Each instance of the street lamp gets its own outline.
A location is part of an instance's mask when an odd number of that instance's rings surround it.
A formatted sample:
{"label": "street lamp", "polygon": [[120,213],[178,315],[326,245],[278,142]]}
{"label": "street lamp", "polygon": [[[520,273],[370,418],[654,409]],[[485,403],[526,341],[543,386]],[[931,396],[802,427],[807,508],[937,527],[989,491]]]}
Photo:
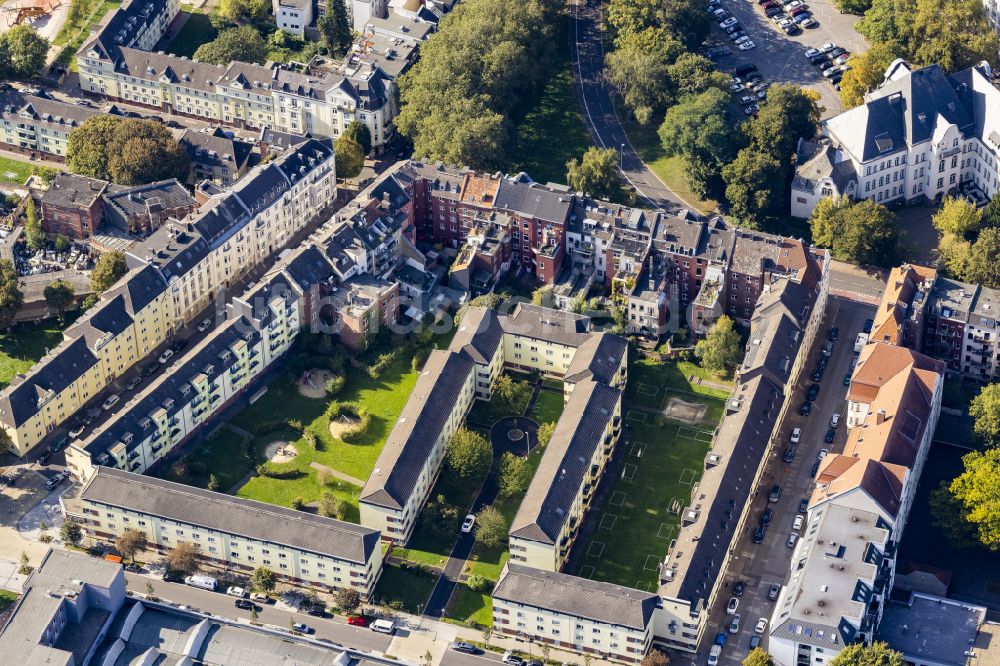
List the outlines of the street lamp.
{"label": "street lamp", "polygon": [[625,146],[625,142],[620,145],[620,167],[623,171],[623,162]]}

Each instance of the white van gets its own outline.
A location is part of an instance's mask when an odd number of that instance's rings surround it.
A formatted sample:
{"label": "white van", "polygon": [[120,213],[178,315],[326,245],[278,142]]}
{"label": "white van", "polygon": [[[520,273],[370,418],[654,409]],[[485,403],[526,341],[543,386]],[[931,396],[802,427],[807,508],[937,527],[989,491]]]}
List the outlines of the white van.
{"label": "white van", "polygon": [[710,650],[708,661],[707,663],[711,666],[718,664],[722,649],[720,645],[713,645]]}
{"label": "white van", "polygon": [[213,591],[217,589],[218,584],[215,578],[209,576],[199,575],[193,575],[185,577],[185,583],[190,586],[196,587]]}
{"label": "white van", "polygon": [[371,623],[371,629],[376,632],[392,635],[395,631],[395,627],[393,621],[381,619]]}
{"label": "white van", "polygon": [[860,353],[864,347],[868,343],[869,337],[868,333],[860,332],[858,336],[854,345],[854,353]]}

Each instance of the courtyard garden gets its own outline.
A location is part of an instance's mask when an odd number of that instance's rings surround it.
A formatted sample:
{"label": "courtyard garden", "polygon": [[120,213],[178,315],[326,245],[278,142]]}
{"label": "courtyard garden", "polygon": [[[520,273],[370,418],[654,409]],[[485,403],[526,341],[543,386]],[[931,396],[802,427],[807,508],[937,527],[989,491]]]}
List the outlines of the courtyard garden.
{"label": "courtyard garden", "polygon": [[52,349],[62,340],[64,327],[75,318],[75,313],[67,318],[67,324],[61,325],[55,318],[36,323],[18,323],[9,331],[0,336],[0,389],[7,387],[17,374],[26,372],[48,351]]}

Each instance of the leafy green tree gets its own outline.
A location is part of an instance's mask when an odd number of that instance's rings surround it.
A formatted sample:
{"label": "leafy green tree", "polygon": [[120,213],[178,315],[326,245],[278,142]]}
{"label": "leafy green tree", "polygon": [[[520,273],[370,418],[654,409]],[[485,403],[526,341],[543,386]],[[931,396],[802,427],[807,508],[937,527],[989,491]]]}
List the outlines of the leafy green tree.
{"label": "leafy green tree", "polygon": [[966,454],[963,458],[964,472],[951,481],[950,493],[958,503],[958,515],[966,522],[973,526],[978,540],[984,546],[994,552],[1000,551],[1000,448],[992,448],[983,452],[975,451]]}
{"label": "leafy green tree", "polygon": [[221,486],[221,482],[215,473],[210,474],[207,482],[206,487],[209,491],[218,491]]}
{"label": "leafy green tree", "polygon": [[527,459],[507,451],[501,456],[498,483],[501,496],[510,497],[524,493],[530,484],[533,475],[533,471]]}
{"label": "leafy green tree", "polygon": [[22,292],[18,289],[19,278],[12,261],[8,259],[1,259],[0,264],[0,330],[9,330],[17,313],[23,304],[24,299]]}
{"label": "leafy green tree", "polygon": [[268,45],[257,29],[249,25],[245,25],[221,31],[215,39],[198,47],[194,54],[194,58],[202,62],[228,66],[231,62],[238,61],[263,64],[267,57]]}
{"label": "leafy green tree", "polygon": [[[851,56],[851,68],[844,73],[841,83],[840,96],[845,110],[857,106],[864,102],[864,94],[877,88],[884,80],[886,70],[892,61],[896,59],[896,46],[891,43],[875,43],[870,50]],[[852,3],[857,0],[845,0]]]}
{"label": "leafy green tree", "polygon": [[339,609],[345,613],[354,613],[361,604],[361,597],[357,590],[350,588],[341,588],[334,593],[334,602]]}
{"label": "leafy green tree", "polygon": [[492,448],[488,441],[480,434],[461,427],[451,438],[448,444],[446,454],[450,469],[463,478],[477,478],[485,476],[492,464]]}
{"label": "leafy green tree", "polygon": [[669,67],[667,73],[670,80],[672,99],[680,100],[687,96],[698,95],[710,89],[717,89],[728,94],[729,76],[717,70],[714,63],[710,59],[695,53],[686,52],[679,55]]}
{"label": "leafy green tree", "polygon": [[642,659],[640,666],[670,666],[670,658],[665,653],[658,649],[652,648]]}
{"label": "leafy green tree", "polygon": [[742,666],[775,666],[772,657],[765,651],[758,647],[752,650],[742,661]]}
{"label": "leafy green tree", "polygon": [[231,23],[238,23],[248,21],[257,21],[266,19],[270,5],[266,0],[220,0],[217,9],[219,15]]}
{"label": "leafy green tree", "polygon": [[550,441],[555,429],[555,422],[548,422],[540,425],[537,434],[537,440],[539,448],[544,448]]}
{"label": "leafy green tree", "polygon": [[821,200],[816,207],[810,221],[814,242],[820,245],[829,246],[836,258],[858,264],[883,266],[890,265],[896,260],[899,237],[898,217],[885,206],[866,199],[854,203],[842,198]]}
{"label": "leafy green tree", "polygon": [[358,120],[354,120],[345,128],[344,135],[349,137],[360,145],[363,155],[368,155],[372,149],[372,140],[371,133],[367,125],[363,124]]}
{"label": "leafy green tree", "polygon": [[618,151],[613,148],[602,149],[595,147],[588,147],[581,160],[571,159],[566,165],[567,172],[566,176],[568,185],[578,192],[582,192],[604,199],[611,198],[620,190],[620,183],[618,174],[620,157]]}
{"label": "leafy green tree", "polygon": [[619,40],[626,39],[631,35],[641,32],[651,27],[659,25],[656,3],[649,0],[611,0],[606,4],[605,15],[605,20],[615,40],[616,46],[621,45]]}
{"label": "leafy green tree", "polygon": [[974,432],[986,444],[994,447],[1000,445],[1000,383],[994,383],[984,386],[976,397],[971,402],[968,412],[974,419]]}
{"label": "leafy green tree", "polygon": [[83,536],[83,530],[79,524],[66,519],[60,526],[60,539],[66,544],[74,546],[78,546],[82,540]]}
{"label": "leafy green tree", "polygon": [[135,555],[147,547],[147,540],[146,536],[143,532],[132,529],[127,529],[115,539],[115,547],[123,556],[135,563]]}
{"label": "leafy green tree", "polygon": [[329,491],[325,491],[319,501],[318,512],[321,516],[342,520],[345,513],[345,507],[343,502]]}
{"label": "leafy green tree", "polygon": [[121,251],[113,250],[104,253],[99,256],[90,275],[90,287],[97,294],[103,293],[128,272],[125,255]]}
{"label": "leafy green tree", "polygon": [[996,227],[1000,227],[1000,197],[994,197],[982,210],[983,215],[982,220],[982,226],[985,228]]}
{"label": "leafy green tree", "polygon": [[822,108],[818,104],[818,93],[789,84],[773,85],[768,90],[767,99],[761,106],[757,117],[748,122],[745,126],[750,143],[759,151],[766,152],[787,167],[787,176],[791,176],[791,171],[794,166],[793,158],[800,138],[810,139],[817,134]]}
{"label": "leafy green tree", "polygon": [[33,250],[39,250],[45,247],[47,239],[38,217],[37,210],[33,197],[29,197],[25,207],[25,236],[28,247]]}
{"label": "leafy green tree", "polygon": [[9,75],[24,78],[38,77],[45,71],[49,42],[42,37],[29,24],[23,23],[12,28],[0,36],[0,57],[4,62],[0,64],[0,70],[5,70]]}
{"label": "leafy green tree", "polygon": [[644,31],[626,35],[619,40],[617,48],[606,55],[607,78],[618,89],[626,105],[640,124],[648,124],[656,114],[662,111],[671,102],[671,84],[669,73],[671,65],[683,51],[681,43],[667,34],[663,29],[648,28]]}
{"label": "leafy green tree", "polygon": [[835,5],[841,13],[858,15],[862,15],[871,7],[871,0],[835,0]]}
{"label": "leafy green tree", "polygon": [[61,234],[57,234],[54,243],[54,248],[59,252],[64,252],[70,249],[71,245],[70,239],[65,236]]}
{"label": "leafy green tree", "polygon": [[972,244],[967,240],[950,235],[941,236],[938,247],[938,264],[949,275],[957,279],[963,279],[968,271],[968,266],[972,248]]}
{"label": "leafy green tree", "polygon": [[722,177],[725,184],[725,195],[730,205],[731,212],[745,227],[758,228],[765,217],[776,213],[785,204],[783,178],[778,177],[784,172],[782,163],[776,158],[753,147],[741,149],[735,159],[722,169]]}
{"label": "leafy green tree", "polygon": [[187,152],[179,146],[168,128],[159,123],[146,119],[134,119],[103,115],[97,115],[88,119],[70,133],[67,146],[67,164],[74,173],[126,185],[138,185],[169,178],[176,178],[185,181],[190,168],[190,161]]}
{"label": "leafy green tree", "polygon": [[346,6],[344,0],[330,0],[326,13],[317,21],[316,26],[321,36],[322,42],[334,57],[343,57],[351,46],[353,36]]}
{"label": "leafy green tree", "polygon": [[75,303],[75,291],[72,285],[64,279],[57,279],[43,289],[43,295],[45,300],[48,305],[56,310],[60,322],[63,320],[65,312]]}
{"label": "leafy green tree", "polygon": [[252,588],[265,594],[269,594],[274,590],[276,583],[276,576],[272,570],[264,566],[259,566],[253,570],[251,577],[251,584]]}
{"label": "leafy green tree", "polygon": [[951,197],[946,197],[938,211],[932,216],[932,222],[935,228],[942,234],[950,234],[963,238],[969,238],[980,229],[983,217],[981,210],[963,198]]}
{"label": "leafy green tree", "polygon": [[360,174],[364,166],[364,153],[360,144],[350,137],[345,134],[336,140],[335,149],[335,160],[336,174],[338,178],[347,179],[354,178]]}
{"label": "leafy green tree", "polygon": [[876,642],[869,646],[859,643],[845,646],[834,658],[829,661],[829,666],[903,666],[902,654],[890,648],[883,642]]}
{"label": "leafy green tree", "polygon": [[729,317],[723,314],[715,323],[704,338],[695,345],[695,354],[700,359],[702,367],[721,376],[730,376],[738,365],[742,354],[739,334],[734,328],[734,321]]}
{"label": "leafy green tree", "polygon": [[981,231],[977,239],[971,246],[963,279],[978,284],[995,289],[1000,287],[1000,245],[1000,228],[989,228]]}
{"label": "leafy green tree", "polygon": [[515,382],[509,375],[501,374],[494,384],[492,400],[497,403],[499,411],[508,414],[520,414],[528,400],[531,390],[529,385],[523,382]]}
{"label": "leafy green tree", "polygon": [[813,241],[817,245],[823,247],[832,247],[837,234],[840,222],[839,218],[841,211],[851,206],[851,200],[846,197],[826,197],[817,202],[809,219],[809,223]]}
{"label": "leafy green tree", "polygon": [[945,480],[932,492],[929,498],[929,504],[933,518],[932,523],[942,531],[954,547],[961,548],[973,547],[978,543],[976,527],[967,521],[965,509],[959,500],[951,493],[949,481]]}
{"label": "leafy green tree", "polygon": [[476,541],[489,548],[494,548],[505,542],[508,536],[509,525],[502,512],[492,504],[481,509],[476,518]]}
{"label": "leafy green tree", "polygon": [[168,568],[172,570],[182,572],[189,575],[197,571],[199,567],[200,552],[195,545],[187,542],[180,542],[170,550],[165,557]]}
{"label": "leafy green tree", "polygon": [[728,92],[713,88],[698,94],[685,97],[667,111],[658,132],[661,143],[667,156],[682,156],[686,164],[685,179],[694,192],[720,196],[724,188],[720,174],[722,167],[732,161],[736,153],[735,135],[727,114],[730,101]]}

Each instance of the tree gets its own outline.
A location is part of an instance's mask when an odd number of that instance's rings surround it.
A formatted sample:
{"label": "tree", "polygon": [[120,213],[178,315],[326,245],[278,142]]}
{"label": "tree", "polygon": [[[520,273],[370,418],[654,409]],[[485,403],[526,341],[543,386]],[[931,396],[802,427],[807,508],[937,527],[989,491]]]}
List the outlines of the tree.
{"label": "tree", "polygon": [[5,72],[12,76],[23,78],[39,77],[45,69],[49,43],[46,39],[42,37],[29,24],[23,23],[12,28],[0,36],[0,72]]}
{"label": "tree", "polygon": [[345,134],[336,140],[335,149],[335,160],[336,174],[338,178],[349,179],[356,177],[360,174],[364,166],[364,153],[361,145],[356,141]]}
{"label": "tree", "polygon": [[46,303],[57,311],[59,320],[62,321],[65,313],[75,302],[75,291],[72,285],[64,279],[59,279],[54,281],[44,288],[43,295]]}
{"label": "tree", "polygon": [[981,231],[978,238],[971,246],[963,279],[990,288],[1000,288],[1000,263],[997,259],[1000,255],[1000,228],[989,228]]}
{"label": "tree", "polygon": [[717,70],[714,63],[709,59],[696,53],[686,52],[679,55],[675,61],[668,67],[668,75],[673,99],[678,100],[714,89],[726,93],[730,84],[730,79],[728,75]]}
{"label": "tree", "polygon": [[217,10],[220,16],[232,23],[260,20],[266,19],[270,4],[264,0],[220,0]]}
{"label": "tree", "polygon": [[147,580],[145,589],[146,591],[146,596],[149,598],[153,598],[154,592],[155,594],[155,589],[151,582]]}
{"label": "tree", "polygon": [[194,54],[194,58],[199,61],[219,65],[228,65],[232,62],[237,61],[261,64],[266,60],[268,47],[267,43],[255,27],[248,25],[222,30],[215,39],[198,47]]}
{"label": "tree", "polygon": [[335,604],[343,613],[351,613],[355,612],[361,603],[360,595],[357,590],[350,588],[341,588],[334,593],[333,598]]}
{"label": "tree", "polygon": [[841,211],[851,206],[851,200],[844,196],[842,197],[825,197],[817,202],[809,219],[809,223],[813,241],[816,245],[824,247],[832,247],[839,230]]}
{"label": "tree", "polygon": [[727,91],[711,88],[699,94],[685,97],[667,111],[658,132],[661,143],[667,156],[681,155],[686,162],[685,179],[695,193],[721,196],[723,190],[722,179],[719,174],[723,166],[732,161],[736,153],[736,143],[733,129],[728,117],[730,97]]}
{"label": "tree", "polygon": [[973,451],[963,457],[964,472],[952,480],[949,490],[957,502],[958,508],[957,512],[961,519],[973,526],[978,540],[985,547],[994,552],[1000,551],[1000,448],[992,448],[983,452]]}
{"label": "tree", "polygon": [[168,552],[165,559],[169,569],[182,572],[189,575],[197,571],[199,567],[200,552],[196,546],[187,542],[180,542]]}
{"label": "tree", "polygon": [[640,666],[669,666],[670,660],[666,654],[659,650],[654,648],[649,651],[642,660]]}
{"label": "tree", "polygon": [[994,197],[982,210],[982,227],[987,228],[1000,227],[1000,197]]}
{"label": "tree", "polygon": [[181,148],[169,130],[161,123],[146,119],[135,119],[106,115],[94,115],[72,130],[67,143],[67,164],[74,173],[126,185],[139,185],[170,178],[186,180],[190,167],[188,152]]}
{"label": "tree", "polygon": [[983,387],[978,395],[971,402],[968,412],[974,419],[974,432],[986,445],[994,447],[1000,445],[1000,383],[992,383]]}
{"label": "tree", "polygon": [[343,57],[351,46],[353,36],[346,6],[344,0],[331,0],[328,4],[326,13],[316,23],[317,29],[320,33],[322,42],[333,56],[338,58]]}
{"label": "tree", "polygon": [[516,382],[508,375],[502,374],[494,384],[492,400],[496,401],[500,412],[520,414],[529,398],[531,390],[529,385],[523,382]]}
{"label": "tree", "polygon": [[[853,55],[851,59],[851,68],[844,73],[841,83],[840,97],[845,109],[852,108],[864,103],[864,94],[877,88],[884,80],[886,70],[892,61],[896,59],[896,45],[889,43],[877,43],[868,51]],[[855,0],[845,0],[850,2]]]}
{"label": "tree", "polygon": [[83,537],[83,531],[80,524],[67,520],[61,524],[59,532],[61,540],[66,544],[78,547]]}
{"label": "tree", "polygon": [[813,239],[816,244],[830,247],[835,258],[850,262],[868,265],[891,265],[896,259],[899,234],[898,217],[887,208],[868,199],[852,202],[844,198],[828,198],[818,202],[810,219],[810,226],[813,233]]}
{"label": "tree", "polygon": [[739,363],[741,356],[740,335],[734,328],[734,321],[726,315],[722,315],[711,328],[705,338],[696,343],[695,353],[700,359],[703,367],[721,376],[730,376]]}
{"label": "tree", "polygon": [[752,650],[742,661],[742,666],[775,666],[772,657],[765,651],[758,647]]}
{"label": "tree", "polygon": [[816,135],[822,109],[817,103],[818,95],[815,91],[803,89],[791,84],[784,84],[769,87],[767,99],[761,106],[757,117],[748,122],[745,127],[746,133],[753,147],[772,156],[785,167],[789,178],[794,167],[794,155],[800,138],[809,139]]}
{"label": "tree", "polygon": [[345,128],[344,135],[349,137],[359,144],[364,155],[368,155],[372,149],[372,139],[370,130],[367,125],[358,120],[354,120]]}
{"label": "tree", "polygon": [[29,564],[30,560],[26,552],[22,551],[19,558],[19,564],[18,573],[21,575],[27,575],[31,574],[34,568]]}
{"label": "tree", "polygon": [[954,547],[961,548],[974,547],[978,540],[975,526],[967,521],[965,509],[961,503],[950,491],[950,482],[945,480],[932,492],[929,498],[929,504],[933,518],[932,523],[942,531]]}
{"label": "tree", "polygon": [[626,105],[640,124],[647,124],[672,101],[669,68],[683,51],[682,44],[661,29],[651,27],[642,31],[623,36],[618,40],[617,48],[606,55],[606,74],[609,81],[618,89]]}
{"label": "tree", "polygon": [[484,476],[489,470],[492,463],[492,448],[488,441],[481,435],[475,432],[462,428],[453,435],[448,444],[446,454],[449,467],[462,478],[478,478]]}
{"label": "tree", "polygon": [[273,571],[264,566],[257,566],[254,570],[251,576],[251,584],[252,588],[265,594],[268,594],[274,590],[276,583],[276,577]]}
{"label": "tree", "polygon": [[507,451],[502,456],[500,462],[498,483],[501,495],[508,497],[524,493],[527,489],[533,476],[533,471],[527,459]]}
{"label": "tree", "polygon": [[765,217],[775,213],[785,203],[783,178],[779,177],[783,170],[781,162],[777,159],[754,148],[745,148],[739,152],[734,160],[723,168],[722,175],[725,186],[725,195],[730,205],[731,212],[745,227],[758,228]]}
{"label": "tree", "polygon": [[544,448],[550,441],[555,429],[555,422],[548,422],[540,425],[537,434],[538,447]]}
{"label": "tree", "polygon": [[1,259],[0,264],[0,330],[9,330],[17,313],[23,304],[24,297],[18,287],[19,277],[12,261],[8,259]]}
{"label": "tree", "polygon": [[146,536],[143,532],[132,529],[127,529],[115,539],[115,548],[125,557],[135,563],[135,555],[144,550],[147,546],[147,540]]}
{"label": "tree", "polygon": [[938,247],[938,263],[950,276],[962,280],[968,271],[968,265],[973,245],[968,240],[949,235],[941,237]]}
{"label": "tree", "polygon": [[70,239],[65,236],[61,234],[57,234],[54,243],[54,247],[56,251],[60,252],[64,252],[70,249],[71,245]]}
{"label": "tree", "polygon": [[543,285],[535,290],[532,294],[532,304],[547,307],[551,307],[553,298],[553,287],[550,285]]}
{"label": "tree", "polygon": [[489,505],[480,510],[476,518],[476,541],[488,548],[494,548],[507,541],[509,526],[507,520],[499,509],[492,505]]}
{"label": "tree", "polygon": [[983,214],[980,209],[963,198],[951,197],[945,197],[939,209],[932,217],[932,222],[935,228],[942,234],[950,234],[962,238],[969,238],[978,231],[982,223]]}
{"label": "tree", "polygon": [[91,273],[90,280],[91,289],[98,294],[103,293],[127,273],[127,267],[125,255],[121,251],[113,250],[104,253],[99,256]]}
{"label": "tree", "polygon": [[595,147],[589,147],[580,161],[574,158],[568,161],[566,165],[566,179],[570,187],[577,191],[589,194],[602,199],[612,198],[618,191],[620,187],[618,173],[620,157],[618,151],[613,148],[602,149]]}
{"label": "tree", "polygon": [[862,15],[871,7],[871,0],[835,0],[835,4],[839,11],[843,13],[858,15]]}
{"label": "tree", "polygon": [[29,197],[25,207],[25,224],[24,222],[26,242],[29,248],[36,251],[45,247],[47,239],[37,214],[37,209],[33,198]]}
{"label": "tree", "polygon": [[319,515],[330,518],[338,519],[342,520],[344,518],[345,508],[344,503],[329,491],[324,491],[319,502],[318,511]]}
{"label": "tree", "polygon": [[890,648],[883,642],[876,642],[869,646],[860,643],[856,643],[845,646],[834,658],[829,661],[829,666],[903,666],[902,654]]}
{"label": "tree", "polygon": [[209,475],[209,477],[207,481],[206,488],[211,491],[218,491],[221,485],[219,478],[213,473]]}

